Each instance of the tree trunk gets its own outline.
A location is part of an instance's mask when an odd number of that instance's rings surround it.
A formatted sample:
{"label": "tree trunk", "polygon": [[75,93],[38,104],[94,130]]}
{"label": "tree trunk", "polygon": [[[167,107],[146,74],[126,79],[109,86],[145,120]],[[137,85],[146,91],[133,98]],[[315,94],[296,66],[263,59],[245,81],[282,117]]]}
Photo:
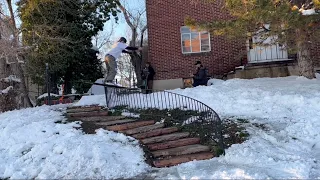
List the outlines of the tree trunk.
{"label": "tree trunk", "polygon": [[[22,101],[26,102],[22,104],[25,106],[23,107],[33,107],[33,106],[29,97],[29,94],[26,83],[24,70],[21,63],[18,62],[18,59],[16,59],[17,67],[17,71],[16,73],[21,80],[20,91],[19,96],[21,96]],[[16,48],[18,48],[19,44],[18,34],[18,30],[16,26],[16,22],[15,19],[11,0],[7,0],[7,2],[10,14],[11,18],[10,16],[13,26],[12,24],[12,29],[14,40],[13,40],[15,49]],[[16,53],[18,53],[17,51]]]}
{"label": "tree trunk", "polygon": [[309,79],[311,79],[315,78],[315,73],[313,61],[310,54],[310,50],[308,42],[304,41],[300,42],[298,42],[298,52],[297,56],[299,71],[300,75],[305,77]]}
{"label": "tree trunk", "polygon": [[21,92],[20,96],[22,97],[23,105],[25,107],[33,107],[33,103],[32,105],[31,101],[29,97],[29,94],[26,83],[24,72],[22,65],[17,62],[18,71],[17,73],[21,80],[20,87],[20,94]]}
{"label": "tree trunk", "polygon": [[142,84],[142,80],[141,75],[142,70],[141,63],[142,63],[140,57],[136,54],[132,55],[131,56],[131,62],[134,68],[137,80],[137,85],[139,88]]}

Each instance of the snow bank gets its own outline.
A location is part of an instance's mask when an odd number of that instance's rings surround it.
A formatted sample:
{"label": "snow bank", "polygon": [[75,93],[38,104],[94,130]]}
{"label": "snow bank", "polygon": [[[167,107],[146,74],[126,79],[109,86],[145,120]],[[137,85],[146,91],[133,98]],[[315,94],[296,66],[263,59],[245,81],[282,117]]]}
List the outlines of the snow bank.
{"label": "snow bank", "polygon": [[85,106],[94,105],[105,106],[106,104],[106,100],[105,95],[94,95],[90,96],[82,96],[80,100],[72,106]]}
{"label": "snow bank", "polygon": [[[144,154],[136,140],[127,137],[121,134],[115,133],[109,131],[99,130],[96,135],[84,135],[81,130],[77,130],[73,127],[79,127],[80,125],[76,123],[64,124],[56,124],[53,122],[63,120],[62,113],[64,112],[65,106],[60,105],[51,107],[45,106],[0,114],[0,179],[4,178],[19,179],[31,179],[35,178],[40,179],[104,179],[127,178],[135,176],[148,170],[149,166],[144,163]],[[59,106],[63,112],[57,111]]]}

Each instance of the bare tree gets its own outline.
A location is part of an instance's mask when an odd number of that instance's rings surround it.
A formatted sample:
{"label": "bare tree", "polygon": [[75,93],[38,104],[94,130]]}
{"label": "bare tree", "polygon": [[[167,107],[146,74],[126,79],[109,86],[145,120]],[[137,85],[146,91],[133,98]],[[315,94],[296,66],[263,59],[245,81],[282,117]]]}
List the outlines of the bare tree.
{"label": "bare tree", "polygon": [[5,72],[1,76],[2,83],[2,88],[9,85],[13,85],[11,89],[16,92],[16,102],[11,104],[15,104],[15,108],[28,107],[32,106],[28,93],[27,85],[23,66],[24,62],[21,55],[23,54],[24,48],[20,46],[19,37],[20,32],[16,24],[16,19],[11,0],[5,0],[7,9],[6,10],[7,14],[2,10],[0,10],[0,39],[1,43],[0,54],[0,68],[1,72]]}
{"label": "bare tree", "polygon": [[134,68],[131,62],[131,57],[128,55],[123,55],[125,56],[121,56],[118,61],[118,72],[117,76],[120,77],[119,81],[117,82],[123,86],[130,87],[134,87],[135,83],[135,79],[136,79]]}
{"label": "bare tree", "polygon": [[110,22],[110,26],[108,27],[106,31],[102,31],[98,33],[99,34],[93,37],[93,42],[94,46],[96,46],[99,50],[103,48],[105,46],[109,47],[108,46],[110,45],[112,36],[114,33],[114,23],[112,21],[108,21]]}
{"label": "bare tree", "polygon": [[[143,43],[143,35],[147,29],[146,19],[145,16],[146,10],[145,8],[141,9],[129,10],[127,1],[123,1],[117,5],[119,6],[119,7],[122,12],[127,25],[128,25],[131,31],[131,37],[130,46],[138,46],[139,44],[138,45],[139,41],[141,47]],[[143,63],[143,58],[140,57],[143,53],[142,51],[140,54],[134,53],[130,55],[131,59],[131,62],[134,68],[136,74],[137,80],[137,84],[140,85],[142,84],[141,73]],[[142,35],[140,41],[137,39],[139,39],[138,35]],[[146,52],[146,49],[142,50]]]}

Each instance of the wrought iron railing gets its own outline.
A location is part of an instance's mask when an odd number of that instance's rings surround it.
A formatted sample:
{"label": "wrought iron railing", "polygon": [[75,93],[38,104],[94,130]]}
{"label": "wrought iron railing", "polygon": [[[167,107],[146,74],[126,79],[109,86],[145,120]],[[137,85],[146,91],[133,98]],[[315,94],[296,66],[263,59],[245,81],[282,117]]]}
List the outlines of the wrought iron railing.
{"label": "wrought iron railing", "polygon": [[194,136],[199,136],[204,144],[211,145],[218,148],[224,152],[223,138],[222,133],[222,123],[217,113],[211,108],[205,104],[195,99],[169,91],[155,91],[133,88],[127,88],[94,83],[97,85],[101,85],[105,87],[106,103],[109,109],[114,109],[121,108],[129,112],[141,114],[139,118],[152,118],[168,124],[178,126],[182,129],[190,132]]}

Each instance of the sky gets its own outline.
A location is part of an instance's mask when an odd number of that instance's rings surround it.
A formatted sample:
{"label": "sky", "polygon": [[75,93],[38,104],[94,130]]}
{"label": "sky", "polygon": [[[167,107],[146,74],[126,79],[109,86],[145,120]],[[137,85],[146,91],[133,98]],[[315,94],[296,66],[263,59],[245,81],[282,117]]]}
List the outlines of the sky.
{"label": "sky", "polygon": [[[103,32],[99,32],[103,35],[107,33],[108,35],[113,25],[114,30],[111,38],[110,39],[111,43],[116,41],[121,37],[126,37],[129,42],[130,38],[130,29],[125,20],[124,17],[123,13],[118,13],[119,20],[116,24],[114,20],[106,21]],[[120,0],[120,1],[124,6],[133,16],[139,11],[139,12],[143,12],[145,9],[145,0]],[[104,56],[108,51],[110,47],[105,46],[100,49],[100,56]],[[144,11],[143,18],[146,23],[146,14]]]}
{"label": "sky", "polygon": [[[126,24],[123,13],[119,13],[118,15],[120,19],[119,20],[118,24],[115,24],[115,27],[114,38],[117,38],[116,39],[121,36],[127,36],[128,25]],[[134,13],[138,10],[146,9],[145,8],[145,0],[121,0],[121,1],[129,11]],[[115,23],[113,22],[108,22],[105,24],[104,31],[109,31],[108,27],[109,28],[111,27],[110,23]],[[144,14],[145,16],[145,13]]]}

